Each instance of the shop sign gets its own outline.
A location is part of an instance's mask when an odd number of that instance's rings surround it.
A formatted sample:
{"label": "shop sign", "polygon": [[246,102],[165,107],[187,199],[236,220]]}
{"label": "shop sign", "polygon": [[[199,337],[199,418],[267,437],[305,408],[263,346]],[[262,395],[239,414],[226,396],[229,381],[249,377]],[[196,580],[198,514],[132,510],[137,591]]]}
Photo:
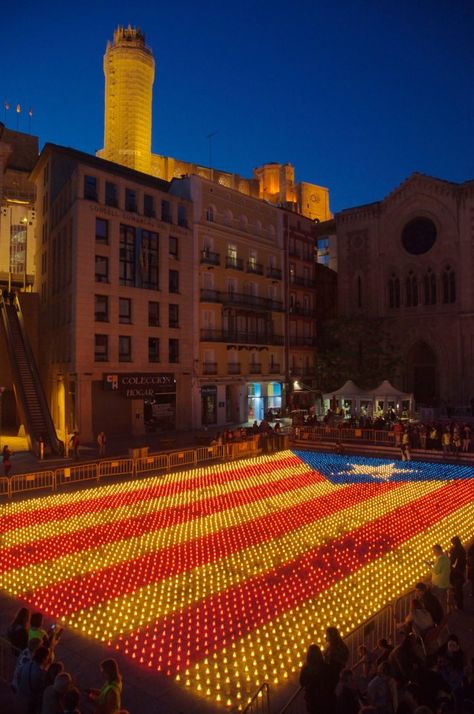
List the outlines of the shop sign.
{"label": "shop sign", "polygon": [[142,373],[138,373],[114,374],[108,373],[103,375],[103,385],[105,390],[110,391],[118,391],[123,397],[132,399],[149,398],[165,393],[174,393],[176,390],[176,380],[174,374]]}

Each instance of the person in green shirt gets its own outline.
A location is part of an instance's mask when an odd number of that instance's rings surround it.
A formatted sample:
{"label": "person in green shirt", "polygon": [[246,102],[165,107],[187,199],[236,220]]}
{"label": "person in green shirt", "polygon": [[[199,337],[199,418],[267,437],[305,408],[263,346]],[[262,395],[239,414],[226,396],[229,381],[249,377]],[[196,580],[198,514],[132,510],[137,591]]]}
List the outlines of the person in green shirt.
{"label": "person in green shirt", "polygon": [[121,704],[122,678],[116,660],[112,659],[106,659],[101,664],[101,670],[106,680],[106,682],[101,689],[94,689],[88,690],[88,697],[94,704],[94,709],[97,714],[113,714],[119,711]]}
{"label": "person in green shirt", "polygon": [[438,598],[445,611],[446,611],[447,600],[447,596],[450,585],[450,561],[448,555],[444,553],[444,552],[440,544],[435,544],[432,549],[435,559],[434,561],[426,561],[426,564],[430,567],[432,574],[432,591]]}

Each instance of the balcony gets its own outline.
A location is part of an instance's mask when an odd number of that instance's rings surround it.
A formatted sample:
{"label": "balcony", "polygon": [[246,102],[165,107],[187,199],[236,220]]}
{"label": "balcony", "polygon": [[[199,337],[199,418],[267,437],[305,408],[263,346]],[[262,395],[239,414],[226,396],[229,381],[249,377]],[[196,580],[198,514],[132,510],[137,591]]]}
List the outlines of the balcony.
{"label": "balcony", "polygon": [[247,264],[247,273],[250,273],[259,275],[263,275],[264,273],[263,265],[255,262],[253,261],[248,261]]}
{"label": "balcony", "polygon": [[289,313],[295,315],[310,318],[316,318],[316,311],[305,307],[300,305],[293,305],[295,306],[290,306]]}
{"label": "balcony", "polygon": [[213,252],[206,250],[201,250],[201,256],[200,263],[203,264],[219,266],[220,264],[220,253]]}
{"label": "balcony", "polygon": [[225,261],[225,267],[231,269],[242,271],[244,270],[244,266],[243,259],[227,255]]}
{"label": "balcony", "polygon": [[227,306],[239,306],[256,310],[263,310],[279,312],[283,312],[283,303],[269,298],[257,297],[259,296],[238,293],[219,291],[211,289],[202,289],[200,296],[201,302],[221,303]]}
{"label": "balcony", "polygon": [[290,283],[296,285],[307,288],[316,288],[317,285],[315,279],[308,278],[301,276],[296,275],[292,275],[290,278]]}
{"label": "balcony", "polygon": [[312,336],[293,336],[289,335],[289,342],[290,346],[305,347],[316,347],[316,337]]}
{"label": "balcony", "polygon": [[239,332],[232,330],[202,329],[200,336],[201,341],[259,345],[283,346],[284,342],[284,336],[272,334],[265,334],[265,332],[254,333],[244,332]]}
{"label": "balcony", "polygon": [[248,373],[251,374],[261,374],[262,371],[262,367],[261,363],[250,363],[248,367]]}
{"label": "balcony", "polygon": [[280,364],[273,363],[269,365],[268,370],[269,374],[279,374],[280,372]]}
{"label": "balcony", "polygon": [[203,362],[202,365],[202,373],[205,375],[216,375],[218,372],[218,364],[215,362]]}
{"label": "balcony", "polygon": [[240,375],[241,373],[241,364],[239,363],[228,363],[227,368],[228,374],[231,375]]}
{"label": "balcony", "polygon": [[267,268],[267,277],[273,279],[277,280],[281,280],[282,278],[282,272],[280,268],[276,268],[276,267],[271,266]]}

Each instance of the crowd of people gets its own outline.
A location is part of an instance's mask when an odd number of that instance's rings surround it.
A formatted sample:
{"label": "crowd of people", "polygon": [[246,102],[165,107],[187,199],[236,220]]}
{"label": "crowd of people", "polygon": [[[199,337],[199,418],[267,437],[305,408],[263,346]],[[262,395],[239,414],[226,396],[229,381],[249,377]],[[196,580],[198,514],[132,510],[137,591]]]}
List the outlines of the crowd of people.
{"label": "crowd of people", "polygon": [[397,626],[396,640],[392,645],[387,638],[380,639],[373,650],[361,644],[357,651],[356,661],[349,667],[350,652],[335,626],[326,630],[326,643],[323,649],[314,644],[309,647],[305,662],[300,673],[300,683],[303,689],[308,714],[474,714],[474,657],[469,662],[456,634],[450,631],[445,642],[441,640],[447,624],[448,589],[454,608],[463,609],[462,593],[467,565],[470,584],[470,596],[474,598],[474,544],[468,550],[468,558],[459,538],[454,536],[447,555],[437,543],[433,548],[434,560],[425,562],[432,572],[431,587],[421,582],[416,584],[408,614]]}
{"label": "crowd of people", "polygon": [[17,614],[6,633],[16,659],[16,663],[11,683],[11,687],[23,708],[25,714],[77,714],[93,712],[97,714],[129,714],[121,706],[122,679],[116,660],[107,659],[100,663],[100,668],[104,682],[102,688],[79,688],[70,673],[66,671],[63,662],[56,657],[63,630],[54,624],[46,630],[43,624],[43,615],[38,612],[30,613],[29,609],[22,607]]}

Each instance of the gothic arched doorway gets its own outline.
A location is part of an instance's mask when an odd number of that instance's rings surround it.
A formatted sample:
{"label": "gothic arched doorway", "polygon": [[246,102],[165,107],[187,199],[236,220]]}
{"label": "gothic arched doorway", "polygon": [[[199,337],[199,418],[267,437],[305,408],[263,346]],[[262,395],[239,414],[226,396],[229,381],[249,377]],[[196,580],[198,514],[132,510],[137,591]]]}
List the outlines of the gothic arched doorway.
{"label": "gothic arched doorway", "polygon": [[412,346],[407,355],[406,365],[407,365],[407,390],[413,392],[415,400],[418,404],[431,404],[438,396],[437,371],[437,358],[435,352],[427,343],[420,341]]}

